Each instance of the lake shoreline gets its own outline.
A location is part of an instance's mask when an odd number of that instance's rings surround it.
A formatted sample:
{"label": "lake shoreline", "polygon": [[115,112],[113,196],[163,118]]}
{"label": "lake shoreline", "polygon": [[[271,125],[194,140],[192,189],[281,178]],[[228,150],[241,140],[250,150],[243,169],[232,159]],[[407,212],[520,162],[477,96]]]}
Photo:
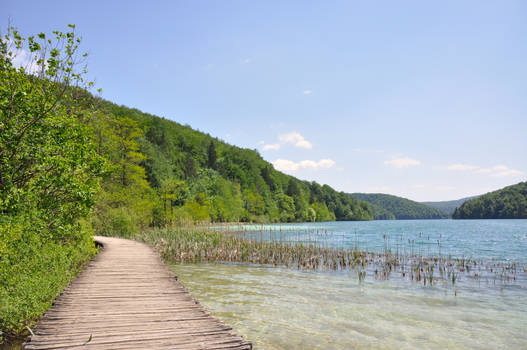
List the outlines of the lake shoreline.
{"label": "lake shoreline", "polygon": [[[419,232],[417,237],[406,240],[402,236],[385,233],[375,233],[378,241],[377,246],[369,246],[362,243],[364,232],[349,233],[343,238],[341,233],[331,231],[333,226],[354,225],[355,223],[329,222],[312,224],[240,224],[202,226],[198,228],[154,230],[145,231],[134,238],[153,245],[169,263],[239,263],[244,264],[278,266],[310,271],[329,271],[351,270],[355,272],[359,281],[369,278],[384,280],[396,276],[425,285],[433,285],[438,284],[455,286],[461,279],[498,283],[512,283],[525,279],[526,267],[525,262],[513,260],[488,259],[466,254],[452,255],[450,238],[446,237],[447,246],[443,246],[440,233],[437,241],[429,235]],[[363,226],[370,226],[375,224],[363,223]],[[412,225],[420,224],[413,221]],[[304,230],[298,228],[309,227]]]}

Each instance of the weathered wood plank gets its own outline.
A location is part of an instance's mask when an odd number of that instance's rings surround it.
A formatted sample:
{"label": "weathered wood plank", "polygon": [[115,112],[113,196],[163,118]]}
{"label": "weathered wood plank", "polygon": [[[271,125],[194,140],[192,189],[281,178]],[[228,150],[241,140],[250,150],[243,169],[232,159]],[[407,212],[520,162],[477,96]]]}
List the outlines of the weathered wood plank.
{"label": "weathered wood plank", "polygon": [[166,266],[152,248],[142,243],[117,238],[97,237],[96,239],[105,246],[96,257],[63,292],[44,316],[34,330],[35,335],[24,345],[24,349],[157,349],[252,349],[251,343],[244,340],[233,332],[232,328],[215,318],[193,298]]}

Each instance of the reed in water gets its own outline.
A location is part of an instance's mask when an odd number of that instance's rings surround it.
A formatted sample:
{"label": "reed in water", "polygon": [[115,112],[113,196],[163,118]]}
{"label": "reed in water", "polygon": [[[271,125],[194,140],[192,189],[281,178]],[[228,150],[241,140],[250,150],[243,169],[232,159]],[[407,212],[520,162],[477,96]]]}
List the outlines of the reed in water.
{"label": "reed in water", "polygon": [[254,232],[250,236],[243,226],[207,226],[201,226],[146,230],[134,238],[150,244],[170,263],[239,263],[280,266],[305,270],[356,270],[359,281],[363,281],[367,276],[381,280],[387,280],[393,275],[397,275],[405,279],[430,286],[438,284],[447,285],[454,285],[462,278],[491,283],[514,283],[518,278],[527,278],[527,271],[524,265],[512,262],[485,261],[441,255],[441,241],[436,242],[437,251],[431,252],[429,246],[424,252],[420,240],[426,240],[421,233],[418,241],[408,239],[408,244],[402,244],[402,238],[391,242],[385,234],[383,252],[373,252],[359,249],[358,241],[352,249],[341,246],[329,245],[323,237],[328,232],[309,231],[293,234],[274,230]]}

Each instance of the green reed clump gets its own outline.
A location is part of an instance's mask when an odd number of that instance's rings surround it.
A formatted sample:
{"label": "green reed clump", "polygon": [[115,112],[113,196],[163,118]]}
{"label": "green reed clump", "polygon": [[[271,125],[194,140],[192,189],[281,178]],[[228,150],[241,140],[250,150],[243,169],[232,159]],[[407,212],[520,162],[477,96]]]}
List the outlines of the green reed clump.
{"label": "green reed clump", "polygon": [[370,255],[363,252],[351,251],[320,247],[313,244],[272,242],[260,240],[251,240],[235,235],[214,231],[207,231],[199,229],[176,228],[174,229],[156,229],[143,232],[135,238],[151,245],[168,261],[175,263],[220,262],[233,262],[291,267],[308,270],[338,270],[352,267],[358,265],[365,267]]}
{"label": "green reed clump", "polygon": [[360,283],[364,280],[368,270],[375,279],[388,280],[395,273],[405,279],[430,286],[438,283],[455,285],[461,276],[468,277],[473,280],[480,280],[484,277],[485,282],[508,282],[515,281],[520,273],[525,274],[525,268],[517,263],[506,263],[497,261],[485,262],[462,257],[424,255],[414,253],[414,241],[411,241],[411,253],[403,253],[399,244],[395,250],[391,249],[386,235],[384,235],[384,250],[378,253],[359,250],[358,245],[350,249],[328,246],[324,240],[317,240],[318,235],[328,236],[327,232],[311,232],[307,237],[309,244],[302,240],[307,236],[300,233],[293,233],[294,240],[286,239],[286,235],[281,232],[260,230],[257,234],[246,236],[247,230],[241,227],[233,232],[224,227],[194,226],[194,227],[167,229],[154,229],[140,233],[135,238],[151,245],[160,252],[164,259],[172,263],[196,263],[205,262],[210,263],[223,262],[256,264],[280,266],[305,270],[333,270],[356,269]]}

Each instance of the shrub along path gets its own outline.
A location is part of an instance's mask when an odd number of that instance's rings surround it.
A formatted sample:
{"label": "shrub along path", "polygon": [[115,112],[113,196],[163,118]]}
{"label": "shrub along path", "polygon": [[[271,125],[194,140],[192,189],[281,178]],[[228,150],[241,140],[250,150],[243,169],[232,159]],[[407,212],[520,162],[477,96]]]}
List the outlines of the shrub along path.
{"label": "shrub along path", "polygon": [[186,290],[177,280],[176,276],[169,270],[155,251],[146,244],[118,238],[96,237],[96,240],[104,245],[97,256],[78,276],[54,303],[53,307],[47,311],[35,329],[30,341],[25,344],[24,349],[59,349],[63,348],[104,349],[251,349],[252,345],[233,332],[231,328],[209,314]]}

